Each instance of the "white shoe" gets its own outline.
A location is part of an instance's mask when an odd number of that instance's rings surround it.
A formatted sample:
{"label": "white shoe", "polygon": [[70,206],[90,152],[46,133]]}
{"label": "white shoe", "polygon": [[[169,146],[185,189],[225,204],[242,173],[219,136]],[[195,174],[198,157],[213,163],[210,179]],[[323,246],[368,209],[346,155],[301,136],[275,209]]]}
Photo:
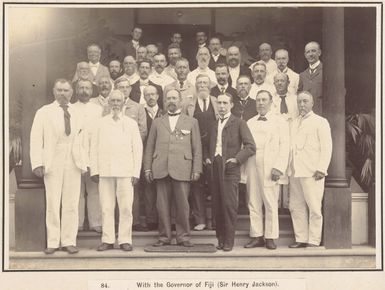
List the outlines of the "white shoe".
{"label": "white shoe", "polygon": [[205,229],[206,228],[206,224],[199,224],[195,226],[194,229],[196,231],[201,231]]}

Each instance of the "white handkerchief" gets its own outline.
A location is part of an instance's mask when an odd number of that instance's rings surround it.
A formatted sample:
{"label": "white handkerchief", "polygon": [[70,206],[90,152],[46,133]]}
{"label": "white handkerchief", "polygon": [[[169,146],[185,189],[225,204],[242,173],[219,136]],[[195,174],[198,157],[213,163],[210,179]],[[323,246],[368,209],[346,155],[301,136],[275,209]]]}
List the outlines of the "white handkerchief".
{"label": "white handkerchief", "polygon": [[187,135],[190,134],[191,131],[189,130],[181,130],[181,131],[183,135]]}

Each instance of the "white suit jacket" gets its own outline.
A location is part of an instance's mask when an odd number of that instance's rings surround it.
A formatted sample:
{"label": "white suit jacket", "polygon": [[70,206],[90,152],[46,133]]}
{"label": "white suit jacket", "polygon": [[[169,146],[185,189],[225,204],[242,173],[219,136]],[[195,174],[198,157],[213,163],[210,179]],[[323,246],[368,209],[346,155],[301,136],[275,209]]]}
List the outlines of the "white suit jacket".
{"label": "white suit jacket", "polygon": [[[289,140],[289,125],[281,115],[277,115],[270,111],[266,115],[267,121],[257,121],[260,115],[259,114],[248,120],[247,124],[255,141],[259,137],[257,136],[258,128],[258,123],[263,122],[268,126],[268,133],[264,141],[264,186],[272,186],[278,183],[285,183],[283,175],[279,181],[271,181],[271,170],[275,168],[282,172],[285,175],[288,166],[290,141]],[[253,163],[248,162],[246,169],[246,173],[250,170],[256,170],[254,166],[249,165]],[[256,158],[256,154],[248,158]]]}
{"label": "white suit jacket", "polygon": [[[297,101],[297,95],[290,92],[289,91],[286,95],[286,102],[288,109],[288,113],[285,113],[281,115],[286,119],[286,120],[291,122],[292,121],[299,115]],[[275,92],[273,95],[273,102],[271,110],[276,114],[280,114],[281,99],[277,93]]]}
{"label": "white suit jacket", "polygon": [[332,142],[330,126],[327,120],[311,111],[303,117],[299,116],[292,123],[291,134],[292,132],[291,145],[291,169],[294,169],[294,177],[312,177],[316,170],[327,174],[327,170],[331,159],[332,151]]}
{"label": "white suit jacket", "polygon": [[[36,112],[31,130],[30,139],[30,149],[31,167],[34,169],[40,166],[45,166],[45,173],[49,173],[53,166],[59,166],[52,163],[56,146],[59,139],[64,134],[64,111],[56,100],[52,103],[44,106]],[[70,121],[71,126],[72,150],[73,159],[77,167],[83,171],[81,172],[86,172],[89,165],[89,162],[87,146],[87,133],[83,126],[83,124],[78,112],[70,102],[68,105],[68,110],[71,116]]]}
{"label": "white suit jacket", "polygon": [[112,114],[108,114],[99,120],[97,127],[92,137],[91,144],[90,160],[91,168],[91,176],[98,175],[101,177],[135,177],[139,178],[142,162],[143,146],[141,137],[139,131],[138,124],[132,119],[122,114],[120,116],[120,120],[116,122],[112,118]]}

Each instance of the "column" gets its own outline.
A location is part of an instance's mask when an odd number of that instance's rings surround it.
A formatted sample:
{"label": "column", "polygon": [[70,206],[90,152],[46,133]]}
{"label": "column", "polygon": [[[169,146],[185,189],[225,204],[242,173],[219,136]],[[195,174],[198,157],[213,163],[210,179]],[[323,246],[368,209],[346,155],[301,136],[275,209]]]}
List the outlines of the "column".
{"label": "column", "polygon": [[345,64],[344,50],[345,48],[344,31],[344,8],[326,7],[323,10],[323,19],[322,23],[323,37],[322,45],[323,75],[323,114],[329,121],[331,128],[333,144],[333,153],[326,180],[324,201],[323,205],[324,219],[324,224],[323,243],[326,248],[351,248],[351,192],[345,171],[346,162],[345,157]]}

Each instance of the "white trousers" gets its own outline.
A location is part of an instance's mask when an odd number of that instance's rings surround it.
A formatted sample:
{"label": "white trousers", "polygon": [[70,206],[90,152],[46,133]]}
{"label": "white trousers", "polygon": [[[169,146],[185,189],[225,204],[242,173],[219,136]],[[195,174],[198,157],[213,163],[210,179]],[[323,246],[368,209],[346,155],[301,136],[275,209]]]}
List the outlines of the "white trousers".
{"label": "white trousers", "polygon": [[324,191],[324,178],[317,181],[312,177],[290,177],[290,195],[289,208],[291,213],[296,241],[302,243],[309,243],[319,245],[321,240],[323,219],[322,212],[322,202]]}
{"label": "white trousers", "polygon": [[[44,175],[44,180],[46,192],[46,216],[47,238],[47,247],[52,248],[64,247],[72,245],[75,247],[78,228],[78,209],[80,189],[81,171],[75,164],[71,152],[72,142],[57,144],[52,164],[53,164],[51,171]],[[60,216],[60,207],[61,209],[61,219]]]}
{"label": "white trousers", "polygon": [[[87,203],[87,209],[89,227],[92,229],[102,225],[101,216],[101,211],[98,184],[92,181],[88,173],[82,176],[81,181],[80,195],[79,204],[79,226],[83,226],[85,217],[85,207]],[[87,201],[86,203],[85,197],[87,191]]]}
{"label": "white trousers", "polygon": [[[257,237],[264,236],[268,239],[277,239],[279,235],[278,202],[279,198],[279,186],[278,184],[271,186],[264,186],[264,169],[263,152],[261,152],[249,159],[247,166],[247,177],[248,206],[250,214],[250,237]],[[265,228],[263,225],[263,212],[262,207],[265,206]]]}
{"label": "white trousers", "polygon": [[119,218],[118,241],[119,244],[127,243],[132,244],[132,220],[133,188],[131,181],[131,177],[100,177],[99,184],[100,202],[102,214],[102,242],[111,244],[115,243],[115,210],[116,200],[117,198],[119,209]]}

